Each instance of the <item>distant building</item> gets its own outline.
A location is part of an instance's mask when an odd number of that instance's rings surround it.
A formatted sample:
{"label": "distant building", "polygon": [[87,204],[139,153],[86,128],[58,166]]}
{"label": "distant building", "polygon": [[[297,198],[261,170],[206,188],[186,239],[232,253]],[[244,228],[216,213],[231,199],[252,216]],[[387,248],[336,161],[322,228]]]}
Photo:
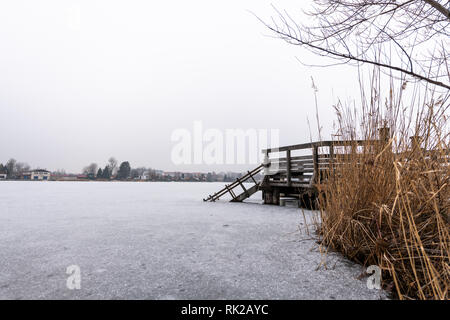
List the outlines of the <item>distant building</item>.
{"label": "distant building", "polygon": [[181,173],[179,172],[165,172],[164,175],[171,178],[175,178],[173,179],[178,178],[178,180],[181,176]]}
{"label": "distant building", "polygon": [[0,180],[6,180],[7,176],[7,172],[6,167],[5,169],[2,165],[0,171]]}
{"label": "distant building", "polygon": [[32,171],[24,173],[23,176],[24,180],[43,181],[50,180],[51,173],[49,171],[42,169],[37,169]]}
{"label": "distant building", "polygon": [[151,174],[150,171],[144,171],[142,174],[137,177],[137,180],[141,180],[145,181],[150,179]]}

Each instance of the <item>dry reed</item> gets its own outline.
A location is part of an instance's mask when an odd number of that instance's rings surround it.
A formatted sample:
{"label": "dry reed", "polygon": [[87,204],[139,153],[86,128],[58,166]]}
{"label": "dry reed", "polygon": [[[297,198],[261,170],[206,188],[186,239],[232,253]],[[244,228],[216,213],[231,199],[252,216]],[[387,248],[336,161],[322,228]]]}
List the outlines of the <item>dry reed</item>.
{"label": "dry reed", "polygon": [[[371,82],[370,97],[363,96],[362,110],[358,113],[338,105],[336,109],[338,117],[338,131],[341,139],[353,141],[345,147],[335,147],[336,157],[326,174],[326,182],[318,185],[320,193],[318,201],[321,215],[320,236],[323,245],[340,252],[351,259],[365,265],[377,265],[382,269],[383,287],[400,299],[448,299],[450,279],[449,257],[450,249],[449,231],[450,181],[448,120],[446,116],[448,109],[448,95],[434,100],[431,94],[420,99],[428,103],[418,103],[417,95],[411,94],[408,99],[412,104],[405,108],[402,104],[406,83],[395,89],[392,80],[386,101],[380,99],[380,77],[375,76]],[[371,141],[359,146],[355,142],[357,138]],[[419,107],[414,109],[413,104]]]}

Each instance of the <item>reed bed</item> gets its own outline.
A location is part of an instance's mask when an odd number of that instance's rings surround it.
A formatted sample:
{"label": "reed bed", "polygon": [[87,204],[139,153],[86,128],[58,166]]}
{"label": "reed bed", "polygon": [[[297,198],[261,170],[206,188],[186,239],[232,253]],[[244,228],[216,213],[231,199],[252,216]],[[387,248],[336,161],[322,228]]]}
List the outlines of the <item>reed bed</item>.
{"label": "reed bed", "polygon": [[[319,233],[323,246],[340,252],[349,258],[366,266],[377,265],[382,269],[382,287],[400,299],[449,299],[450,269],[449,264],[450,242],[449,236],[450,224],[449,214],[450,196],[449,138],[447,113],[448,109],[448,97],[442,95],[434,99],[435,93],[422,97],[422,103],[416,103],[417,95],[409,95],[410,106],[403,105],[406,82],[396,89],[391,82],[386,100],[380,101],[379,83],[371,83],[371,93],[367,98],[364,94],[362,110],[358,113],[339,104],[335,107],[337,114],[339,139],[352,141],[346,145],[335,150],[336,157],[326,172],[326,183],[317,185],[320,192],[318,201],[321,218]],[[357,147],[356,139],[371,140]]]}

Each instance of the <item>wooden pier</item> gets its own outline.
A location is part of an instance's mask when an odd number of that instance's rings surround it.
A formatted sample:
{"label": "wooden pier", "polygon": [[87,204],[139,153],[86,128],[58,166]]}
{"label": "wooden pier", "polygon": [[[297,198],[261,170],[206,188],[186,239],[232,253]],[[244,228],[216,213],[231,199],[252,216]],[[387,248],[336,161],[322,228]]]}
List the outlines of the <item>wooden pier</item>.
{"label": "wooden pier", "polygon": [[[381,141],[376,139],[372,141],[364,140],[351,141],[323,141],[307,143],[262,150],[264,154],[264,162],[253,170],[248,172],[234,182],[227,185],[217,192],[202,200],[214,202],[227,194],[231,195],[231,202],[241,202],[249,197],[258,191],[262,191],[262,198],[265,204],[274,204],[278,205],[280,202],[280,197],[294,197],[301,200],[305,197],[314,197],[317,193],[316,183],[322,182],[324,176],[323,172],[330,168],[330,166],[336,163],[336,152],[339,147],[339,154],[352,153],[358,148],[370,146]],[[263,177],[262,181],[256,181],[254,176],[259,173],[263,173]],[[243,184],[250,182],[253,186],[247,187]]]}
{"label": "wooden pier", "polygon": [[[331,169],[354,160],[354,157],[366,153],[373,153],[384,149],[389,145],[390,129],[385,127],[379,129],[379,139],[373,140],[353,140],[321,141],[280,147],[262,150],[264,157],[263,163],[243,176],[214,194],[207,197],[204,201],[215,201],[227,194],[231,195],[231,202],[241,202],[258,191],[262,191],[262,198],[265,204],[280,205],[280,200],[298,199],[300,203],[307,206],[311,205],[319,193],[318,186],[326,186],[326,178]],[[411,138],[411,151],[420,148],[419,138],[415,136]],[[424,151],[425,158],[434,158],[440,153],[432,150]],[[408,152],[395,154],[399,160],[408,158]],[[450,153],[447,149],[443,161],[447,167]],[[262,181],[256,181],[254,177],[257,173],[263,173]],[[243,184],[249,182],[253,185],[249,187]],[[239,192],[234,192],[237,187]]]}
{"label": "wooden pier", "polygon": [[380,143],[380,140],[353,140],[351,141],[321,141],[288,146],[277,148],[263,150],[265,156],[265,160],[263,164],[265,168],[263,179],[259,186],[265,204],[280,204],[280,197],[291,197],[298,198],[306,204],[318,194],[317,183],[323,183],[326,176],[325,172],[335,165],[337,165],[345,159],[345,155],[356,153],[358,149],[370,147],[376,143]]}

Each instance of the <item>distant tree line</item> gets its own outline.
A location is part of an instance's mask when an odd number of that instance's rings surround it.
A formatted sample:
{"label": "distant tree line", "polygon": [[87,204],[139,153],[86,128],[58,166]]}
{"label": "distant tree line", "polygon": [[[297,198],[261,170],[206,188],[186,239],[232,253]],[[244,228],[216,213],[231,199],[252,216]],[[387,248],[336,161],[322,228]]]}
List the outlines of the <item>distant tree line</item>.
{"label": "distant tree line", "polygon": [[[83,179],[108,181],[111,180],[134,180],[157,181],[171,181],[214,182],[218,181],[229,182],[235,181],[237,177],[242,175],[239,173],[227,173],[229,174],[211,172],[205,173],[173,172],[166,172],[144,167],[132,168],[128,161],[124,161],[120,163],[113,157],[108,159],[107,163],[104,167],[100,167],[97,163],[92,163],[82,169],[82,176],[75,174],[68,174],[62,169],[52,172],[52,179],[55,180],[67,179],[72,180]],[[8,179],[14,180],[17,179],[23,179],[24,173],[31,171],[30,167],[27,163],[19,162],[14,159],[10,159],[4,164],[0,163],[0,174],[6,174]]]}
{"label": "distant tree line", "polygon": [[10,158],[4,166],[1,162],[0,165],[0,173],[6,173],[8,179],[15,179],[19,177],[24,173],[28,171],[30,171],[30,166],[26,163],[22,162],[18,162],[18,161],[12,158],[11,159]]}
{"label": "distant tree line", "polygon": [[97,163],[92,163],[83,169],[83,174],[87,176],[87,178],[92,179],[96,179],[109,180],[113,179],[122,180],[126,180],[132,178],[132,171],[129,161],[124,161],[118,167],[118,161],[114,157],[110,157],[108,162],[103,169],[96,164]]}

